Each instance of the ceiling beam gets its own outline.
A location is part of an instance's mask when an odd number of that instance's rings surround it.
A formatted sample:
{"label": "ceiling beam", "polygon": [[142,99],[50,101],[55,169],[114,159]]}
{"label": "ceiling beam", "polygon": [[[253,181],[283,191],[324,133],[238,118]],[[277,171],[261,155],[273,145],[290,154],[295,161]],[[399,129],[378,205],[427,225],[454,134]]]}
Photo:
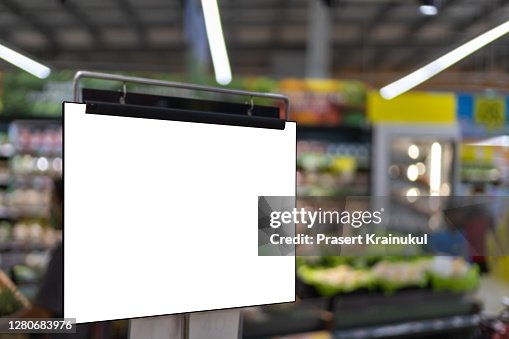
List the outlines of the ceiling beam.
{"label": "ceiling beam", "polygon": [[[416,41],[417,35],[423,27],[437,21],[441,17],[456,3],[460,0],[450,0],[445,2],[440,10],[439,14],[435,16],[423,16],[418,20],[410,24],[410,26],[406,29],[406,33],[401,39],[401,41],[408,41],[412,42]],[[390,53],[390,49],[384,49],[379,52],[376,61],[375,59],[376,67],[379,67],[385,63],[387,59],[387,57]],[[408,59],[403,62],[407,63]],[[417,9],[417,3],[416,6]]]}
{"label": "ceiling beam", "polygon": [[[509,3],[509,0],[497,0],[493,1],[485,2],[483,8],[473,18],[469,18],[464,20],[458,24],[453,26],[454,27],[450,30],[456,33],[451,34],[447,42],[444,46],[447,46],[447,49],[450,49],[454,46],[456,46],[465,40],[465,31],[470,27],[483,21],[489,22],[490,18],[505,4]],[[418,46],[413,54],[408,58],[402,61],[403,65],[411,64],[413,60],[422,60],[422,55],[429,55],[426,47],[422,46]],[[440,55],[436,55],[437,58]]]}
{"label": "ceiling beam", "polygon": [[[386,17],[388,12],[400,4],[397,0],[389,0],[391,1],[379,5],[379,7],[372,20],[365,22],[359,22],[360,30],[362,30],[361,43],[361,49],[364,49],[371,42],[373,42],[373,35],[377,27]],[[345,46],[344,50],[341,51],[341,61],[339,67],[337,61],[334,67],[342,70],[346,70],[356,66],[352,64],[361,65],[363,69],[367,64],[366,60],[363,55],[362,50],[356,54]],[[366,6],[366,3],[355,3],[359,6]],[[340,2],[340,4],[345,5],[345,2]],[[344,19],[340,23],[345,24]],[[354,4],[350,4],[351,7]],[[332,58],[335,60],[338,58]]]}
{"label": "ceiling beam", "polygon": [[147,37],[146,28],[140,20],[136,12],[136,11],[128,0],[117,0],[118,7],[125,13],[136,32],[141,48],[145,48],[147,45]]}
{"label": "ceiling beam", "polygon": [[[387,17],[390,12],[401,4],[397,1],[391,1],[382,6],[380,6],[374,18],[368,24],[366,28],[365,39],[365,45],[370,46],[375,40],[374,35],[377,28],[380,24],[385,22]],[[373,70],[375,65],[375,61],[379,53],[372,53],[366,56],[363,52],[361,57],[362,61],[362,69],[366,71]]]}
{"label": "ceiling beam", "polygon": [[372,20],[368,21],[364,28],[366,42],[369,42],[373,40],[373,36],[376,29],[378,25],[385,21],[386,21],[388,13],[389,13],[400,4],[398,2],[393,0],[382,5],[380,5],[375,15]]}
{"label": "ceiling beam", "polygon": [[[282,50],[290,52],[297,52],[301,53],[305,51],[306,45],[306,41],[296,42],[290,42],[280,41],[276,43],[268,42],[255,43],[253,42],[232,41],[228,45],[229,50],[236,50],[240,53],[254,53],[259,52],[269,54],[275,51]],[[397,43],[379,43],[375,45],[365,45],[360,41],[355,43],[333,44],[333,55],[341,55],[341,53],[351,53],[358,56],[363,52],[370,52],[374,50],[378,53],[378,50],[385,48],[389,49],[393,52],[403,49],[414,48],[408,45],[404,46]],[[132,51],[142,53],[174,52],[186,47],[185,44],[180,42],[169,45],[154,46],[150,45],[143,49],[139,49],[137,45],[106,45],[96,50],[100,52],[105,52],[120,53]],[[61,52],[78,53],[86,53],[91,52],[92,45],[86,46],[68,46]],[[427,52],[437,53],[443,49],[443,45],[435,43],[427,43],[425,46]],[[34,53],[39,53],[43,50],[37,49],[28,51]]]}
{"label": "ceiling beam", "polygon": [[2,27],[1,29],[0,27],[0,42],[10,42],[10,35],[11,31],[10,29],[6,29]]}
{"label": "ceiling beam", "polygon": [[53,32],[43,23],[39,20],[38,15],[34,15],[20,7],[15,1],[9,0],[3,0],[2,5],[12,14],[16,16],[28,25],[33,27],[36,31],[43,35],[47,41],[50,49],[46,49],[46,52],[53,56],[57,55],[59,51],[59,45],[54,36]]}
{"label": "ceiling beam", "polygon": [[[239,15],[232,14],[223,18],[222,19],[223,24],[250,26],[265,26],[272,25],[273,21],[264,19],[262,18],[248,21]],[[144,24],[145,28],[159,28],[172,27],[178,21],[182,19],[181,14],[176,14],[168,18],[168,20],[164,22],[152,22]],[[306,25],[308,20],[307,16],[305,17],[291,16],[293,17],[285,17],[281,20],[282,24],[301,25]],[[357,27],[361,30],[365,24],[365,22],[354,18],[342,18],[341,21],[335,20],[342,25],[349,25]],[[106,22],[101,24],[101,28],[114,28],[125,27],[126,23]],[[72,23],[59,23],[58,28],[61,29],[68,29],[76,26],[74,22]],[[85,13],[92,18],[97,10],[89,11],[85,7],[77,10],[80,13]],[[410,24],[413,22],[409,20],[388,21],[389,22],[404,24]],[[49,10],[41,10],[38,14],[50,16],[53,12]],[[14,24],[8,27],[10,28],[16,29],[22,26]],[[453,24],[460,19],[452,19],[447,21]],[[62,6],[70,6],[71,2],[67,2]],[[285,13],[283,8],[281,13]],[[136,10],[141,10],[141,8],[137,8]]]}
{"label": "ceiling beam", "polygon": [[[272,32],[271,41],[270,43],[275,46],[280,45],[278,44],[282,42],[283,20],[278,19],[284,17],[285,13],[285,5],[290,1],[286,0],[278,0],[277,3],[277,7],[276,14],[271,26],[272,26]],[[319,0],[315,0],[313,1],[317,1]]]}
{"label": "ceiling beam", "polygon": [[508,59],[509,55],[509,49],[507,48],[507,44],[509,41],[509,37],[506,36],[495,42],[489,45],[484,48],[484,53],[475,54],[468,58],[464,60],[458,65],[459,69],[463,70],[475,68],[482,68],[480,69],[488,71],[495,68],[503,68],[507,70],[509,65]]}
{"label": "ceiling beam", "polygon": [[66,1],[62,3],[62,7],[70,14],[74,17],[81,26],[84,27],[91,36],[93,40],[94,45],[97,47],[102,47],[105,45],[103,40],[101,34],[100,30],[90,21],[84,11],[80,10],[72,1]]}
{"label": "ceiling beam", "polygon": [[509,0],[494,0],[490,1],[487,1],[485,5],[482,10],[475,15],[472,19],[463,21],[454,27],[456,32],[462,32],[467,29],[473,25],[483,21],[484,20],[488,20],[490,16],[495,14],[505,5],[509,4]]}

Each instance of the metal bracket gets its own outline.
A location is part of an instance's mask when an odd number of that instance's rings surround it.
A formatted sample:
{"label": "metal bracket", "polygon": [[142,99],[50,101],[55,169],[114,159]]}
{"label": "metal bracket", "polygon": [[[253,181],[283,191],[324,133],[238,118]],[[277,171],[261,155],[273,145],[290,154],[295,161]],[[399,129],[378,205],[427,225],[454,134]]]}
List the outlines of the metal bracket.
{"label": "metal bracket", "polygon": [[285,121],[288,121],[289,115],[289,100],[286,96],[279,94],[255,92],[241,90],[231,89],[184,83],[158,80],[138,77],[116,75],[114,74],[85,71],[79,71],[75,74],[73,83],[74,93],[74,102],[80,102],[80,81],[84,78],[89,78],[112,81],[136,83],[150,86],[154,86],[186,89],[200,91],[219,93],[242,96],[256,97],[277,100],[284,102],[285,108]]}

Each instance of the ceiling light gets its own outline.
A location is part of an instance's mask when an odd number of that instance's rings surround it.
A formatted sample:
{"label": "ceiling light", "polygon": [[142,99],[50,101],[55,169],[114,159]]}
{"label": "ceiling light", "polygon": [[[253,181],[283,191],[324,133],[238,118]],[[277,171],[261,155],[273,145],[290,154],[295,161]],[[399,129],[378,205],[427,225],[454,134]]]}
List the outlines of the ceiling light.
{"label": "ceiling light", "polygon": [[201,0],[209,46],[212,58],[216,81],[222,85],[226,85],[230,83],[232,79],[232,75],[228,56],[225,43],[217,1],[218,0]]}
{"label": "ceiling light", "polygon": [[424,15],[431,16],[437,15],[440,5],[439,0],[420,0],[420,4],[419,8],[420,12]]}
{"label": "ceiling light", "polygon": [[419,8],[420,12],[424,15],[431,16],[437,15],[438,13],[438,9],[436,6],[432,5],[421,5]]}
{"label": "ceiling light", "polygon": [[467,145],[476,146],[481,146],[502,147],[509,147],[509,136],[507,135],[504,135],[500,136],[494,137],[477,142],[471,143]]}
{"label": "ceiling light", "polygon": [[419,157],[420,151],[417,145],[413,144],[408,148],[408,153],[409,157],[413,159],[417,159]]}
{"label": "ceiling light", "polygon": [[441,72],[480,49],[490,43],[503,36],[509,32],[509,21],[506,22],[475,38],[446,54],[408,75],[384,87],[380,91],[380,95],[384,98],[388,100],[392,99],[424,82],[437,74]]}
{"label": "ceiling light", "polygon": [[39,78],[43,79],[49,76],[51,72],[50,68],[41,64],[40,63],[25,56],[5,46],[0,44],[0,57],[6,61],[14,65]]}
{"label": "ceiling light", "polygon": [[416,181],[417,180],[419,176],[418,169],[416,165],[412,164],[407,169],[407,176],[408,180],[412,181]]}

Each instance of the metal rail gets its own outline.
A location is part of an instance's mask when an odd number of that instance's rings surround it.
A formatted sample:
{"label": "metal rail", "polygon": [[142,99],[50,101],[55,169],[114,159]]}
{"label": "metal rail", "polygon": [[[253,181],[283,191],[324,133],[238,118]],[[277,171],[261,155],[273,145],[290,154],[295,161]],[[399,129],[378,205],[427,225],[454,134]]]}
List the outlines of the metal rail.
{"label": "metal rail", "polygon": [[154,86],[186,89],[200,91],[219,93],[231,95],[265,98],[276,100],[283,101],[285,106],[285,120],[288,121],[289,115],[289,100],[286,96],[279,94],[256,92],[208,86],[160,80],[146,78],[127,76],[96,72],[84,71],[79,71],[75,74],[73,83],[74,93],[74,102],[80,102],[80,80],[84,78],[90,78],[111,81],[116,81],[126,83],[136,83],[150,86]]}

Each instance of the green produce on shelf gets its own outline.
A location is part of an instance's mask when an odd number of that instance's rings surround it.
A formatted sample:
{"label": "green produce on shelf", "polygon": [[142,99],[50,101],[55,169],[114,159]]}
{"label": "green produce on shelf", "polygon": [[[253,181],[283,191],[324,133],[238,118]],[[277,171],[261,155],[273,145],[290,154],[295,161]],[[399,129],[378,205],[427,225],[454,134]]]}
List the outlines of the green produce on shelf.
{"label": "green produce on shelf", "polygon": [[13,313],[17,311],[23,307],[22,303],[20,302],[13,291],[12,291],[8,288],[4,288],[0,290],[0,316],[5,316]]}
{"label": "green produce on shelf", "polygon": [[345,116],[344,120],[344,124],[347,126],[361,126],[365,124],[365,120],[366,120],[364,112],[360,111],[356,112],[353,112]]}
{"label": "green produce on shelf", "polygon": [[304,194],[302,195],[311,196],[340,196],[334,188],[323,187],[317,186],[313,186],[315,187],[309,187],[309,188],[306,193],[308,194]]}
{"label": "green produce on shelf", "polygon": [[342,265],[349,265],[355,267],[357,267],[354,265],[356,257],[339,256],[323,256],[322,259],[323,264],[324,263],[325,267],[336,267]]}
{"label": "green produce on shelf", "polygon": [[341,173],[352,173],[356,171],[357,165],[357,159],[351,156],[339,155],[331,155],[309,152],[311,153],[304,153],[298,157],[297,162],[297,167],[309,172],[315,172],[322,171],[320,172]]}
{"label": "green produce on shelf", "polygon": [[322,262],[325,267],[335,267],[341,265],[348,265],[354,268],[359,269],[363,269],[368,268],[377,263],[380,259],[380,257],[368,256],[322,256]]}
{"label": "green produce on shelf", "polygon": [[422,259],[408,262],[402,261],[382,261],[375,265],[372,270],[376,278],[378,283],[382,290],[388,293],[391,293],[403,288],[414,287],[425,288],[428,284],[428,277],[427,272],[430,261],[429,259]]}
{"label": "green produce on shelf", "polygon": [[0,242],[5,242],[9,240],[11,238],[12,234],[12,225],[10,222],[3,220],[5,221],[0,221]]}
{"label": "green produce on shelf", "polygon": [[298,268],[302,266],[315,267],[323,267],[322,260],[323,262],[323,257],[317,256],[297,256],[296,259],[296,267]]}
{"label": "green produce on shelf", "polygon": [[347,265],[361,269],[372,267],[381,262],[413,262],[432,259],[431,257],[421,256],[402,256],[404,255],[396,256],[379,256],[369,255],[355,256],[341,255],[337,256],[332,255],[328,256],[297,256],[296,259],[297,267],[304,266],[315,268],[331,268],[343,265]]}
{"label": "green produce on shelf", "polygon": [[297,275],[303,282],[315,288],[323,296],[333,296],[339,294],[349,293],[359,289],[380,290],[386,293],[393,293],[406,288],[427,288],[431,286],[434,290],[461,293],[472,291],[478,286],[480,279],[479,266],[470,264],[462,258],[418,256],[414,257],[392,256],[387,257],[317,256],[311,257],[296,257]]}
{"label": "green produce on shelf", "polygon": [[307,171],[319,171],[327,169],[328,165],[328,160],[326,156],[322,154],[316,153],[306,153],[298,157],[297,162],[299,168],[302,168]]}
{"label": "green produce on shelf", "polygon": [[[364,251],[365,255],[372,257],[379,257],[390,258],[393,260],[399,258],[416,258],[421,256],[424,252],[420,245],[416,245],[394,244],[390,246],[383,245],[370,245],[365,247]],[[377,233],[376,236],[385,236],[389,233]],[[391,233],[393,236],[397,236],[397,233],[393,232]]]}
{"label": "green produce on shelf", "polygon": [[42,274],[43,274],[42,270],[38,270],[37,268],[30,267],[26,265],[17,265],[12,268],[12,270],[13,280],[17,283],[32,282],[36,282],[42,278]]}
{"label": "green produce on shelf", "polygon": [[306,266],[312,268],[331,268],[336,267],[342,265],[348,265],[356,267],[354,264],[358,258],[354,257],[344,256],[297,256],[296,261],[297,267]]}
{"label": "green produce on shelf", "polygon": [[435,290],[443,290],[455,292],[466,292],[474,290],[477,288],[480,282],[480,270],[478,265],[466,262],[463,258],[441,257],[435,257],[431,263],[430,270],[430,276],[432,288]]}
{"label": "green produce on shelf", "polygon": [[356,269],[348,265],[342,265],[331,268],[317,269],[306,266],[301,266],[298,270],[299,277],[306,283],[316,288],[322,296],[332,296],[341,293],[347,293],[364,288],[373,289],[376,285],[376,281],[372,273],[368,270]]}

